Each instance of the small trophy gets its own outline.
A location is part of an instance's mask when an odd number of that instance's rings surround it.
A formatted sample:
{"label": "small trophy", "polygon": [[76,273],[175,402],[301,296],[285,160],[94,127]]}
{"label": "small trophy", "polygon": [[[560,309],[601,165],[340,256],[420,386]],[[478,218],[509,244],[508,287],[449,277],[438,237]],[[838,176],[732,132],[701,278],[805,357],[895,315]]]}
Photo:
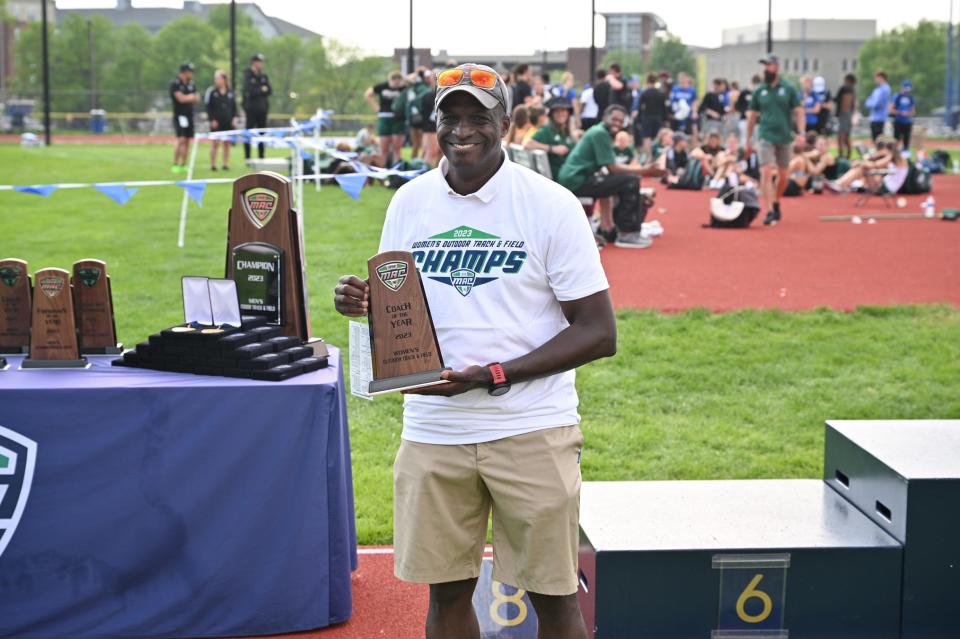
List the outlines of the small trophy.
{"label": "small trophy", "polygon": [[368,260],[369,288],[369,327],[374,380],[369,385],[369,395],[406,390],[447,383],[441,376],[445,368],[419,273],[415,267],[412,254],[405,251],[391,251],[378,254]]}
{"label": "small trophy", "polygon": [[110,280],[106,270],[106,264],[100,260],[89,259],[76,262],[73,267],[72,287],[79,338],[80,350],[82,354],[121,354],[124,348],[117,341]]}
{"label": "small trophy", "polygon": [[27,262],[16,258],[0,260],[0,353],[15,354],[27,353],[29,349],[31,313],[31,283],[27,268]]}
{"label": "small trophy", "polygon": [[22,362],[22,368],[82,368],[88,365],[86,359],[80,356],[70,282],[70,273],[64,269],[50,268],[37,271],[34,277],[30,349],[29,356]]}

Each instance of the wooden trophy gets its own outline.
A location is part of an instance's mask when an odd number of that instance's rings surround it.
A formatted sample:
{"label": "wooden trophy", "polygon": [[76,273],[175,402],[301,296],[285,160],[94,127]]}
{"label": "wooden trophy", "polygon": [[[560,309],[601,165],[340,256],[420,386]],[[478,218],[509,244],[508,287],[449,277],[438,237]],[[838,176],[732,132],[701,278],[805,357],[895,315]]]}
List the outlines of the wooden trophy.
{"label": "wooden trophy", "polygon": [[93,259],[77,261],[73,266],[72,289],[80,350],[81,354],[119,354],[123,352],[122,345],[117,343],[111,286],[105,262]]}
{"label": "wooden trophy", "polygon": [[374,379],[369,386],[369,395],[406,390],[445,383],[441,375],[445,368],[419,272],[415,268],[412,254],[405,251],[388,251],[368,259],[369,289],[368,316]]}
{"label": "wooden trophy", "polygon": [[29,356],[22,362],[22,368],[78,368],[87,366],[86,360],[80,356],[70,282],[70,274],[64,269],[50,268],[37,271],[34,276],[30,350]]}
{"label": "wooden trophy", "polygon": [[228,217],[228,235],[226,259],[226,277],[236,281],[242,315],[267,317],[268,323],[281,326],[283,335],[298,337],[302,342],[312,346],[317,355],[327,355],[322,339],[310,339],[302,226],[299,213],[293,208],[291,183],[288,178],[272,172],[260,172],[241,177],[234,182],[232,205]]}
{"label": "wooden trophy", "polygon": [[9,258],[0,261],[0,353],[19,354],[29,352],[31,309],[31,284],[26,262],[20,259]]}

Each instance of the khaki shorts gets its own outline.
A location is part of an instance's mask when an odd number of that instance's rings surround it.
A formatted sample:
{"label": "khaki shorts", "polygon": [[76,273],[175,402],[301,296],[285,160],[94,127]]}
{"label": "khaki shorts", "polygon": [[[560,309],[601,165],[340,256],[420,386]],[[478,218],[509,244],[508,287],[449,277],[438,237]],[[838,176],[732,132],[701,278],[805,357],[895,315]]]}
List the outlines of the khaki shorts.
{"label": "khaki shorts", "polygon": [[759,166],[765,166],[775,164],[780,168],[788,168],[792,155],[792,143],[786,143],[780,144],[770,142],[762,139],[759,144],[758,153]]}
{"label": "khaki shorts", "polygon": [[441,583],[479,577],[490,512],[493,520],[493,578],[503,583],[544,595],[568,595],[577,592],[578,523],[581,480],[579,464],[583,438],[578,426],[545,429],[479,444],[453,445],[424,444],[402,440],[394,466],[394,520],[395,574],[399,579],[417,583]]}

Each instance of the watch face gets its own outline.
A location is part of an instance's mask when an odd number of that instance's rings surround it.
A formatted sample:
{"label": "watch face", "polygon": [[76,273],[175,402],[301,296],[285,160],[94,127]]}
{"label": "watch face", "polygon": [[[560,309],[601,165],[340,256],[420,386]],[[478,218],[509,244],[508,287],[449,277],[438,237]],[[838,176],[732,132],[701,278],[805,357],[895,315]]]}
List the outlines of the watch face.
{"label": "watch face", "polygon": [[507,393],[511,388],[510,384],[504,384],[493,387],[489,391],[490,396],[501,396]]}

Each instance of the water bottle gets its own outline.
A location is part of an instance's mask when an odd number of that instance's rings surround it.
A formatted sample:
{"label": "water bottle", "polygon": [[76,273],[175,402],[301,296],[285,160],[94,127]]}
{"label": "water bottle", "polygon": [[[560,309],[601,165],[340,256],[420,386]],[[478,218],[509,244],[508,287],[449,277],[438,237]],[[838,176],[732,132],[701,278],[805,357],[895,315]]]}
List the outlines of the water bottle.
{"label": "water bottle", "polygon": [[923,206],[923,214],[925,218],[934,218],[936,209],[935,208],[935,201],[933,196],[931,195],[924,201]]}

